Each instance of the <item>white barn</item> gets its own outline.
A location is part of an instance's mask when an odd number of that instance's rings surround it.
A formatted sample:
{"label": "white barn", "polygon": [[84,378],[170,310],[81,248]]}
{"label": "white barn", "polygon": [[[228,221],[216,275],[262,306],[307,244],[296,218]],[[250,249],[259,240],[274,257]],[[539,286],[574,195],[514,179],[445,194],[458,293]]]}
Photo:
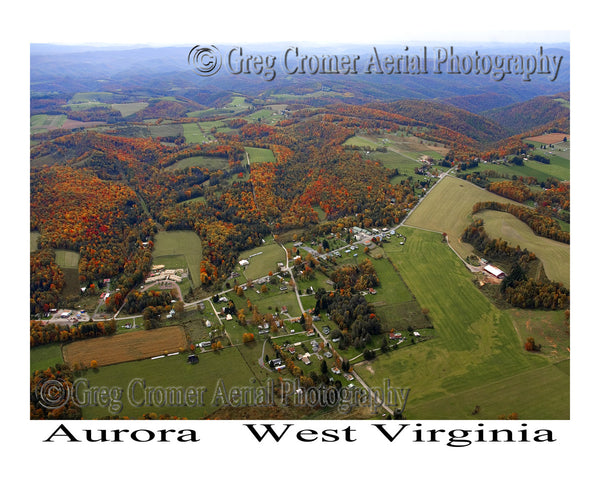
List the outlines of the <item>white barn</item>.
{"label": "white barn", "polygon": [[501,279],[505,277],[506,276],[504,272],[498,268],[493,266],[489,264],[484,267],[484,270],[497,278]]}

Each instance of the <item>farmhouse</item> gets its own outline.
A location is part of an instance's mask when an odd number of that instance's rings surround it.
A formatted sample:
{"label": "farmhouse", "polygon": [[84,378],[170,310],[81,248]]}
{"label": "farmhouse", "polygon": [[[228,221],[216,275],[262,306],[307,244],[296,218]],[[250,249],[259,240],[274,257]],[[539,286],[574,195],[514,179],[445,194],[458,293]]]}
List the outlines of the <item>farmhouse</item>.
{"label": "farmhouse", "polygon": [[269,366],[272,368],[277,368],[277,367],[282,365],[283,362],[281,358],[276,358],[269,361]]}
{"label": "farmhouse", "polygon": [[490,274],[497,278],[502,279],[505,277],[505,273],[501,270],[496,267],[492,266],[494,265],[487,264],[484,268],[485,271]]}

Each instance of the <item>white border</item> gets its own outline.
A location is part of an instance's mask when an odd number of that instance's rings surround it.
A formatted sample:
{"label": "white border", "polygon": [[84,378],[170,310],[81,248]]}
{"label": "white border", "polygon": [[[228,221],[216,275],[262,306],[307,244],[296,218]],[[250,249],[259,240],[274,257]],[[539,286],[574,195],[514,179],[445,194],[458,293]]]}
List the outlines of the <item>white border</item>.
{"label": "white border", "polygon": [[[594,168],[596,161],[591,142],[597,136],[594,123],[589,123],[584,107],[590,105],[598,76],[592,14],[566,2],[527,3],[513,0],[500,4],[469,1],[438,2],[314,1],[285,3],[280,1],[230,2],[128,2],[109,0],[103,2],[57,1],[47,2],[38,1],[9,5],[4,22],[17,28],[2,33],[6,51],[3,72],[4,95],[10,97],[10,115],[1,116],[5,143],[11,144],[4,153],[3,198],[8,215],[5,221],[12,232],[28,229],[28,64],[30,43],[103,43],[148,44],[152,45],[232,42],[301,41],[374,44],[392,42],[450,40],[527,40],[527,32],[536,31],[536,40],[552,41],[554,31],[571,32],[573,163],[573,213],[572,286],[573,293],[572,420],[567,422],[525,422],[543,428],[552,428],[559,439],[555,444],[505,444],[498,446],[479,444],[464,449],[431,445],[386,444],[366,431],[355,444],[310,444],[306,446],[291,442],[266,448],[246,436],[240,422],[188,422],[201,432],[202,441],[196,445],[166,444],[50,444],[39,441],[51,430],[49,422],[30,422],[20,395],[28,390],[27,374],[11,359],[22,358],[27,339],[21,336],[21,319],[5,319],[5,342],[18,345],[5,352],[5,368],[12,370],[3,391],[4,437],[10,441],[5,457],[12,466],[36,470],[36,474],[55,474],[102,479],[108,472],[133,473],[148,479],[193,474],[313,476],[334,475],[443,475],[463,478],[544,476],[558,479],[592,464],[587,445],[595,445],[595,356],[594,347],[585,343],[597,337],[597,314],[591,305],[598,287],[590,282],[584,267],[594,256],[595,239],[585,226],[591,196],[582,190],[594,191],[593,177],[582,175],[584,168]],[[3,292],[15,292],[17,300],[6,305],[6,310],[18,311],[15,305],[28,305],[25,287],[29,281],[20,259],[28,258],[27,242],[11,237],[9,241],[19,254],[8,261],[12,271],[19,272],[8,285],[3,279]],[[462,428],[466,422],[421,422],[441,428]],[[321,422],[291,422],[311,428],[320,428]],[[105,422],[87,422],[89,427],[100,428]],[[51,460],[31,466],[31,458]],[[17,401],[8,394],[18,388]],[[355,428],[362,432],[364,424],[360,421]],[[28,452],[28,457],[19,457],[18,451]],[[136,421],[134,428],[145,428]]]}

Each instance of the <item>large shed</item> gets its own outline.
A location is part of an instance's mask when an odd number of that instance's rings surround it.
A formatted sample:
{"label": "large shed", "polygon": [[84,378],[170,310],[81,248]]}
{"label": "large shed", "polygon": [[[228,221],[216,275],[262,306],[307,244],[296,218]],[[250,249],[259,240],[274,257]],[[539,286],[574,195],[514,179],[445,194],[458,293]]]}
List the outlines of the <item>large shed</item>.
{"label": "large shed", "polygon": [[492,265],[489,264],[484,267],[484,270],[497,278],[502,279],[507,275],[503,272],[503,271],[496,267]]}

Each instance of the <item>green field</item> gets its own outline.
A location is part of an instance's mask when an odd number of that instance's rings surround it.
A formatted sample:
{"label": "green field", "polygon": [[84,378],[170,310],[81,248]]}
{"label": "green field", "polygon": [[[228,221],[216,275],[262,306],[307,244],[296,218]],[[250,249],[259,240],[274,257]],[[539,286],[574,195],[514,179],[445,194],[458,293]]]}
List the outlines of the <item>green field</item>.
{"label": "green field", "polygon": [[167,167],[165,170],[170,171],[182,170],[186,168],[194,166],[208,168],[206,169],[213,170],[224,169],[228,168],[228,163],[227,158],[202,156],[194,156],[185,158]]}
{"label": "green field", "polygon": [[292,317],[299,317],[301,313],[294,290],[291,288],[281,292],[279,284],[275,285],[267,285],[267,293],[257,293],[256,290],[260,290],[261,286],[255,284],[253,288],[245,290],[243,298],[238,296],[232,292],[227,295],[233,301],[238,309],[244,309],[248,320],[251,318],[247,305],[247,300],[251,301],[252,305],[256,305],[260,314],[275,314],[277,308],[280,312],[283,306],[288,307],[288,314]]}
{"label": "green field", "polygon": [[245,267],[236,266],[236,269],[242,273],[247,280],[251,280],[266,276],[270,272],[277,273],[277,263],[281,262],[285,264],[286,258],[285,252],[279,244],[275,243],[272,237],[268,237],[262,246],[241,252],[239,256],[239,260],[245,259],[249,261],[249,265]]}
{"label": "green field", "polygon": [[251,163],[274,162],[276,161],[275,157],[273,153],[270,149],[259,148],[249,147],[244,147],[249,157]]}
{"label": "green field", "polygon": [[80,254],[77,252],[69,250],[57,249],[55,251],[55,261],[62,271],[64,275],[65,285],[63,289],[63,293],[70,296],[79,295],[80,290],[78,266],[80,258]]}
{"label": "green field", "polygon": [[123,117],[126,117],[144,109],[149,105],[147,102],[134,102],[130,103],[114,103],[110,105],[111,108],[120,112]]}
{"label": "green field", "polygon": [[415,168],[421,167],[422,164],[416,159],[409,158],[406,154],[402,154],[391,151],[385,153],[381,152],[372,152],[366,157],[370,159],[378,161],[385,167],[392,170],[397,168],[399,173],[404,177],[409,176],[415,176]]}
{"label": "green field", "polygon": [[202,247],[201,240],[195,232],[184,230],[158,232],[154,239],[153,264],[163,264],[167,266],[174,267],[173,262],[180,262],[176,257],[184,257],[191,278],[194,286],[200,286],[200,262],[202,258]]}
{"label": "green field", "polygon": [[[424,231],[403,228],[408,241],[403,246],[392,244],[385,247],[386,253],[398,267],[405,281],[421,306],[430,310],[429,315],[435,325],[435,337],[427,342],[381,355],[373,361],[355,367],[361,377],[372,386],[381,385],[387,377],[395,387],[412,388],[406,411],[408,418],[432,419],[437,418],[471,418],[470,413],[477,404],[482,408],[479,418],[496,418],[500,415],[516,412],[522,417],[549,418],[569,418],[568,377],[562,370],[554,369],[546,357],[525,352],[508,312],[496,309],[472,283],[471,276],[453,252],[441,242],[438,234]],[[555,374],[542,381],[544,388],[533,388],[529,386],[531,378],[547,367]],[[526,392],[525,398],[515,398],[514,391]],[[511,388],[497,389],[503,382]]]}
{"label": "green field", "polygon": [[[186,354],[152,360],[138,361],[103,367],[85,372],[84,377],[89,383],[89,387],[101,386],[122,390],[122,409],[117,413],[122,417],[139,418],[145,413],[166,413],[192,419],[202,419],[217,409],[213,401],[218,382],[222,380],[226,388],[258,386],[264,384],[264,380],[257,380],[240,351],[246,347],[241,345],[239,350],[235,347],[227,348],[219,352],[210,352],[199,354],[199,363],[195,365],[188,364]],[[205,390],[204,398],[190,398],[188,407],[184,405],[175,398],[170,401],[152,395],[150,387],[163,391],[169,387],[191,387]],[[100,418],[117,412],[109,412],[109,406],[92,406],[82,408],[84,419]],[[145,382],[145,388],[139,383],[135,383],[135,378]],[[133,392],[130,402],[127,392]]]}
{"label": "green field", "polygon": [[92,103],[119,103],[114,100],[118,100],[120,96],[117,94],[110,92],[78,92],[69,100],[69,104]]}
{"label": "green field", "polygon": [[[463,259],[473,252],[472,245],[460,242],[463,231],[472,222],[472,204],[481,201],[496,201],[502,203],[517,203],[508,199],[500,197],[469,182],[447,176],[436,186],[407,220],[406,225],[447,233],[452,246]],[[568,245],[535,235],[528,226],[511,215],[503,212],[484,211],[477,214],[475,218],[484,218],[486,231],[493,238],[501,238],[507,241],[513,246],[519,246],[535,253],[544,265],[545,272],[550,279],[569,285],[570,250]]]}
{"label": "green field", "polygon": [[524,165],[520,166],[505,164],[501,165],[491,164],[480,165],[479,170],[491,170],[503,175],[507,175],[512,178],[512,176],[534,177],[540,182],[544,181],[549,177],[554,177],[560,180],[570,180],[570,161],[557,155],[549,156],[551,164],[546,164],[529,160],[524,160]]}
{"label": "green field", "polygon": [[64,268],[77,268],[79,263],[80,258],[80,254],[77,252],[69,250],[55,249],[55,261],[59,267]]}
{"label": "green field", "polygon": [[30,127],[32,131],[41,130],[46,130],[60,128],[63,124],[67,117],[66,115],[52,115],[40,114],[31,116],[30,121]]}
{"label": "green field", "polygon": [[374,149],[378,147],[383,146],[383,143],[374,141],[361,136],[354,136],[344,141],[343,145],[357,146],[362,147],[370,147]]}
{"label": "green field", "polygon": [[542,346],[540,354],[548,357],[551,361],[556,362],[569,359],[570,355],[570,329],[565,319],[564,311],[549,311],[517,309],[510,309],[510,313],[519,334],[520,340],[524,343],[528,337],[533,337],[537,343]]}
{"label": "green field", "polygon": [[445,176],[431,191],[419,206],[406,220],[404,224],[438,232],[446,232],[453,248],[464,258],[473,252],[470,244],[461,243],[459,240],[464,230],[472,222],[472,204],[483,201],[497,201],[503,203],[516,203],[478,187],[471,183],[451,176]]}
{"label": "green field", "polygon": [[30,233],[30,252],[35,252],[38,248],[38,243],[41,236],[41,234],[37,231],[33,231],[31,232]]}
{"label": "green field", "polygon": [[509,242],[513,246],[519,245],[522,249],[526,248],[535,254],[543,263],[545,272],[549,279],[563,283],[568,287],[570,283],[570,245],[538,236],[523,222],[508,213],[486,210],[476,213],[473,218],[483,218],[485,231],[493,238],[501,238]]}
{"label": "green field", "polygon": [[183,134],[187,143],[201,143],[211,140],[203,132],[197,124],[193,123],[183,124]]}
{"label": "green field", "polygon": [[251,107],[252,105],[246,101],[246,97],[239,95],[233,95],[231,102],[225,107],[240,109],[247,109]]}
{"label": "green field", "polygon": [[33,372],[37,370],[44,370],[50,367],[54,367],[55,365],[64,363],[62,353],[61,345],[57,343],[52,343],[54,344],[42,345],[30,349],[30,371]]}
{"label": "green field", "polygon": [[181,124],[163,123],[159,125],[151,125],[148,127],[152,136],[154,137],[158,137],[179,136],[183,134],[183,128]]}
{"label": "green field", "polygon": [[244,116],[247,121],[252,123],[259,122],[265,124],[274,124],[278,122],[282,117],[270,109],[261,109],[253,112]]}

